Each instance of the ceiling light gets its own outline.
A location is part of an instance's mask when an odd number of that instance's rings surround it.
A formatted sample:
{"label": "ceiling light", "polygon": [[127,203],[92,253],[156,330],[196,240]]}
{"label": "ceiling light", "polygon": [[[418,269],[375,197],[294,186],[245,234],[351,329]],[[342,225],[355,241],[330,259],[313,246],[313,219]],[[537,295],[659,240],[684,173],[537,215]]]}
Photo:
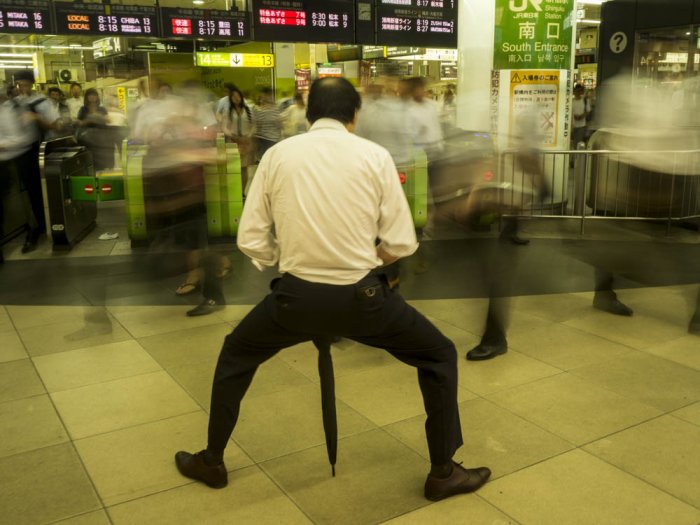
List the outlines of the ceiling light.
{"label": "ceiling light", "polygon": [[78,44],[70,44],[72,45],[64,46],[50,46],[50,49],[73,50],[88,50],[93,51],[93,47],[83,47]]}
{"label": "ceiling light", "polygon": [[601,22],[600,20],[582,19],[578,21],[578,23],[593,24],[599,25]]}
{"label": "ceiling light", "polygon": [[2,63],[0,63],[0,69],[28,69],[32,67],[32,65],[30,64],[26,64],[22,66],[18,65],[6,65]]}
{"label": "ceiling light", "polygon": [[34,54],[20,53],[15,53],[17,54],[9,53],[0,53],[0,57],[17,58],[32,58]]}
{"label": "ceiling light", "polygon": [[194,0],[191,2],[195,5],[202,5],[206,2],[203,0]]}
{"label": "ceiling light", "polygon": [[578,0],[577,4],[590,5],[600,5],[606,1],[607,0]]}
{"label": "ceiling light", "polygon": [[6,44],[0,44],[0,48],[26,49],[44,49],[45,46],[41,45],[28,45]]}

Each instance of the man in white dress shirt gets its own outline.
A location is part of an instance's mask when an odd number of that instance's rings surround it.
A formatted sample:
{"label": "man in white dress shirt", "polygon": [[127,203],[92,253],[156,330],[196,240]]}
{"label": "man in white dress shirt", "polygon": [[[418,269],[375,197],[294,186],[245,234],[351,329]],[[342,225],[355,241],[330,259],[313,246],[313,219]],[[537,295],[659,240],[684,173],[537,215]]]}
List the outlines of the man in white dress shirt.
{"label": "man in white dress shirt", "polygon": [[283,276],[273,282],[272,290],[225,339],[214,376],[207,449],[195,454],[179,451],[174,458],[181,474],[219,489],[227,485],[227,472],[223,462],[223,453],[236,423],[242,399],[251,382],[258,366],[285,348],[322,336],[330,337],[338,335],[385,350],[406,364],[416,367],[427,413],[426,432],[432,467],[425,484],[425,498],[436,501],[457,494],[471,492],[482,486],[491,474],[488,468],[465,469],[451,460],[462,441],[457,402],[457,359],[454,344],[391,288],[377,269],[414,252],[418,246],[409,209],[391,156],[384,148],[352,134],[360,103],[359,95],[346,79],[325,78],[314,83],[310,91],[307,116],[312,126],[309,132],[280,142],[264,154],[249,194],[239,228],[238,246],[258,268],[278,265]]}

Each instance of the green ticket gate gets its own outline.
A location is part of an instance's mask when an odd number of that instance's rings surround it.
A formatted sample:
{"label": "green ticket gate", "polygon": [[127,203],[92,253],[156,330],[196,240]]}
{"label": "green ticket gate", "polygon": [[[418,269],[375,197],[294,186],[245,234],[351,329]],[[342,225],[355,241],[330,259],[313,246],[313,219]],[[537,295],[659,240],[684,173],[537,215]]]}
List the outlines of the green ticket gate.
{"label": "green ticket gate", "polygon": [[397,166],[399,172],[399,176],[406,196],[413,219],[414,225],[417,230],[421,229],[426,225],[427,221],[428,187],[428,163],[426,153],[422,150],[416,150],[414,164]]}
{"label": "green ticket gate", "polygon": [[[240,157],[236,144],[226,144],[223,134],[219,134],[216,141],[217,157],[216,164],[205,167],[204,176],[208,234],[210,239],[234,237],[237,233],[243,206]],[[144,178],[143,162],[148,150],[148,146],[132,144],[125,140],[122,149],[122,162],[124,177],[124,188],[129,235],[132,242],[146,242],[149,238],[148,224],[144,191]]]}

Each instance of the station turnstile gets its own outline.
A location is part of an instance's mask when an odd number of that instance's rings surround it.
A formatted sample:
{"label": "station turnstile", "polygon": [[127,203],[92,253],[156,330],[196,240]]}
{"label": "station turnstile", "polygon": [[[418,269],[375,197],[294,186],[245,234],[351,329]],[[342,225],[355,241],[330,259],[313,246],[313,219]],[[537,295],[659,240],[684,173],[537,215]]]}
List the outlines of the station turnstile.
{"label": "station turnstile", "polygon": [[[236,144],[226,143],[223,134],[218,134],[216,142],[217,155],[216,164],[205,166],[204,177],[208,235],[210,239],[234,237],[237,233],[243,206],[240,156]],[[149,232],[144,187],[144,175],[143,162],[148,150],[148,146],[133,144],[125,140],[122,147],[122,160],[124,188],[129,237],[133,241],[146,242],[154,232]]]}
{"label": "station turnstile", "polygon": [[410,165],[405,165],[397,166],[401,183],[409,205],[415,228],[419,230],[423,228],[427,222],[428,188],[428,165],[427,156],[423,150],[417,150],[414,157],[414,163]]}

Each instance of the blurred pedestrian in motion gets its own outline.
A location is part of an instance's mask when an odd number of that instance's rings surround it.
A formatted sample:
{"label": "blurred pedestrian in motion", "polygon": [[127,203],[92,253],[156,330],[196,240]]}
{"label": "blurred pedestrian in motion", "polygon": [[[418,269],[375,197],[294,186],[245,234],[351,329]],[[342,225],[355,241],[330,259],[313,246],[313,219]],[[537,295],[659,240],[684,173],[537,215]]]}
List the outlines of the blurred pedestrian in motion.
{"label": "blurred pedestrian in motion", "polygon": [[108,109],[102,105],[98,91],[93,88],[85,90],[84,103],[78,114],[78,126],[77,139],[79,144],[83,145],[91,152],[95,171],[103,171],[114,167],[114,142],[111,131],[107,129],[108,119]]}
{"label": "blurred pedestrian in motion", "polygon": [[410,129],[413,133],[414,144],[426,152],[429,162],[437,161],[444,148],[442,128],[440,120],[440,111],[438,103],[426,95],[426,80],[418,76],[403,80],[402,94],[407,104],[407,111]]}
{"label": "blurred pedestrian in motion", "polygon": [[272,290],[225,339],[214,376],[207,448],[198,453],[178,452],[174,458],[180,473],[214,488],[224,488],[229,481],[223,460],[224,452],[237,421],[241,402],[259,366],[285,348],[318,337],[341,335],[368,345],[385,349],[398,359],[416,368],[427,414],[426,431],[431,467],[424,486],[425,498],[435,501],[476,490],[486,482],[492,472],[486,467],[467,469],[451,460],[462,442],[457,399],[457,366],[455,345],[390,287],[379,268],[416,251],[417,243],[409,210],[389,152],[351,133],[360,107],[360,96],[346,79],[326,77],[312,84],[308,105],[310,132],[287,140],[268,150],[262,160],[241,220],[237,245],[260,268],[278,265],[283,277],[272,282]]}
{"label": "blurred pedestrian in motion", "polygon": [[150,146],[143,162],[145,207],[151,240],[155,250],[166,249],[171,245],[180,250],[186,250],[184,263],[188,272],[185,281],[175,292],[179,295],[186,295],[202,289],[203,302],[187,312],[188,317],[206,315],[224,308],[225,303],[220,276],[223,258],[206,251],[208,243],[203,167],[205,163],[215,162],[216,153],[213,144],[218,128],[214,113],[207,104],[202,90],[195,81],[183,83],[181,96],[172,95],[166,90],[158,89],[161,97],[157,104],[157,111],[148,111],[146,121],[144,107],[140,115],[142,140]]}
{"label": "blurred pedestrian in motion", "polygon": [[78,114],[80,110],[84,104],[84,99],[82,93],[82,88],[80,84],[76,82],[72,82],[70,86],[70,90],[69,92],[70,96],[66,99],[65,103],[69,110],[71,120],[76,121],[78,118]]}
{"label": "blurred pedestrian in motion", "polygon": [[282,112],[283,128],[284,137],[286,138],[307,132],[309,128],[309,124],[306,115],[306,106],[304,100],[303,94],[298,92],[294,95],[293,102]]}
{"label": "blurred pedestrian in motion", "polygon": [[580,142],[585,142],[586,138],[587,123],[589,110],[588,109],[588,100],[585,96],[585,87],[581,84],[576,84],[573,89],[572,112],[573,117],[572,126],[572,149],[577,149]]}
{"label": "blurred pedestrian in motion", "polygon": [[46,232],[46,221],[39,163],[40,145],[46,134],[56,129],[60,124],[60,114],[45,97],[33,91],[34,75],[30,70],[23,70],[14,75],[17,86],[17,96],[11,100],[16,110],[21,114],[20,121],[24,123],[31,137],[30,148],[14,161],[22,185],[26,190],[30,201],[33,218],[30,224],[28,233],[21,253],[28,253],[35,249],[41,235]]}
{"label": "blurred pedestrian in motion", "polygon": [[50,140],[64,136],[69,134],[71,121],[69,111],[67,107],[63,102],[63,93],[58,87],[52,86],[47,91],[47,100],[48,112],[50,113],[49,120],[53,123],[50,129],[44,133],[44,140]]}
{"label": "blurred pedestrian in motion", "polygon": [[274,98],[273,89],[266,87],[260,90],[260,104],[254,109],[255,131],[254,135],[257,142],[257,153],[258,159],[261,159],[265,152],[282,139],[282,119],[280,109],[274,102]]}
{"label": "blurred pedestrian in motion", "polygon": [[224,106],[225,110],[221,118],[222,130],[228,141],[234,143],[238,146],[241,161],[242,189],[245,196],[249,182],[250,173],[255,163],[255,151],[253,137],[255,130],[255,124],[253,112],[246,103],[242,92],[235,85],[229,84],[227,89],[229,94],[228,101]]}

